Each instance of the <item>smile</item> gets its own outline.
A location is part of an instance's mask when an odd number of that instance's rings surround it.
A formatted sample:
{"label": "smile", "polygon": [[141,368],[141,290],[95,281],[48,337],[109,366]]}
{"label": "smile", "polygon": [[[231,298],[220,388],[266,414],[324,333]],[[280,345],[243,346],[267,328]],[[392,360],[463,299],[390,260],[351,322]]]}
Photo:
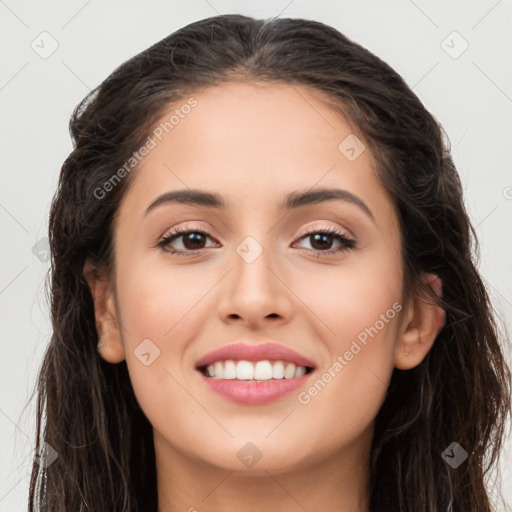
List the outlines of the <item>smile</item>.
{"label": "smile", "polygon": [[293,363],[280,360],[275,361],[265,360],[256,361],[238,360],[227,360],[223,361],[217,361],[209,365],[200,367],[199,369],[207,378],[244,381],[263,381],[298,378],[311,372],[313,368],[306,366],[298,366]]}

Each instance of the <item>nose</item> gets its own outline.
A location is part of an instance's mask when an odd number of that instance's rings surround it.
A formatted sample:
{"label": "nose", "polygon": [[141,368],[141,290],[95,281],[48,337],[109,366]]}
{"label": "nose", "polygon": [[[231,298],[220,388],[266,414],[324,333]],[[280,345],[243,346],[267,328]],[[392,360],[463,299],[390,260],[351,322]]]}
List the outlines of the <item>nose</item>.
{"label": "nose", "polygon": [[238,246],[230,261],[231,270],[226,277],[223,285],[219,290],[218,315],[223,322],[242,324],[251,329],[256,329],[284,324],[291,320],[293,313],[293,293],[287,285],[286,272],[270,249],[265,249],[251,236]]}

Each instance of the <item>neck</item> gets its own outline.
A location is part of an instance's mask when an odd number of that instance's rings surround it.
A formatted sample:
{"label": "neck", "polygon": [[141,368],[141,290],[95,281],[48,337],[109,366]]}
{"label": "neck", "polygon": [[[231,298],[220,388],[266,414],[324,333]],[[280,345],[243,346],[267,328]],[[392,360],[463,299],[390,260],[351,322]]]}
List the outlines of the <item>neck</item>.
{"label": "neck", "polygon": [[191,459],[171,446],[156,431],[154,436],[157,471],[158,503],[158,512],[205,512],[241,510],[245,512],[293,512],[300,510],[311,512],[369,512],[369,457],[373,428],[373,424],[351,445],[333,453],[326,458],[305,462],[303,466],[285,470],[274,467],[265,468],[260,461],[251,469],[233,471],[214,466],[205,461]]}

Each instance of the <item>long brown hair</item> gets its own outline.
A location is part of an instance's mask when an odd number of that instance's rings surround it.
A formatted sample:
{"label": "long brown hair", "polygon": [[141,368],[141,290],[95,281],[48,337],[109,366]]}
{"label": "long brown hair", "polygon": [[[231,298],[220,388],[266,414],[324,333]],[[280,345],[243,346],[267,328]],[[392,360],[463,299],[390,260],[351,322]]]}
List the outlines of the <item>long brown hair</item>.
{"label": "long brown hair", "polygon": [[[424,271],[437,274],[443,282],[443,298],[439,298],[428,288],[424,294],[446,311],[446,322],[427,357],[411,371],[394,370],[387,396],[376,418],[370,468],[371,512],[451,511],[486,512],[493,510],[485,479],[497,463],[510,405],[510,371],[499,343],[506,341],[477,268],[478,242],[463,202],[463,191],[442,127],[394,70],[371,52],[325,24],[303,19],[261,20],[239,15],[222,15],[195,22],[177,31],[121,65],[77,106],[69,123],[74,148],[62,166],[58,188],[51,205],[49,235],[51,251],[50,286],[53,332],[38,376],[37,446],[45,442],[59,455],[48,467],[34,461],[30,485],[29,508],[47,511],[157,511],[156,472],[152,428],[136,401],[125,362],[111,365],[98,356],[93,301],[82,270],[87,257],[113,273],[113,219],[136,170],[131,171],[99,198],[98,192],[141,146],[170,105],[197,91],[232,80],[276,82],[306,86],[320,93],[332,108],[348,118],[370,146],[378,164],[378,177],[396,202],[403,243],[404,288],[410,292]],[[441,454],[455,441],[468,453],[468,459],[456,469],[450,466]]]}

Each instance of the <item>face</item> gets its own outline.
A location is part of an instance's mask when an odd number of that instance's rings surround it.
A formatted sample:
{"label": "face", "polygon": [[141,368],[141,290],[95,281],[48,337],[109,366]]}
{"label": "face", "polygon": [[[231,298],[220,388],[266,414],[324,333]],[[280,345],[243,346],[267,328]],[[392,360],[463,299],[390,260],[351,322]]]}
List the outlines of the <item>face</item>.
{"label": "face", "polygon": [[[403,282],[399,224],[393,202],[376,177],[373,158],[367,142],[359,136],[366,149],[354,140],[354,128],[322,102],[319,95],[299,86],[228,83],[193,95],[198,104],[183,110],[179,120],[144,157],[121,204],[115,226],[115,314],[121,326],[117,337],[111,335],[104,357],[110,361],[126,359],[135,394],[154,431],[157,457],[174,457],[227,470],[246,471],[239,454],[262,455],[252,472],[297,470],[325,460],[334,460],[371,440],[374,419],[384,399],[394,365],[396,346],[404,330]],[[292,350],[312,362],[315,369],[300,378],[299,384],[263,403],[246,403],[215,392],[195,365],[213,350],[240,342],[251,346],[271,342]],[[192,189],[218,195],[226,207],[169,201],[159,199],[163,194]],[[333,198],[284,206],[286,198],[333,188],[343,191]],[[161,120],[165,121],[184,103],[173,105]],[[256,384],[240,381],[237,387]],[[191,234],[175,233],[176,228]]]}

